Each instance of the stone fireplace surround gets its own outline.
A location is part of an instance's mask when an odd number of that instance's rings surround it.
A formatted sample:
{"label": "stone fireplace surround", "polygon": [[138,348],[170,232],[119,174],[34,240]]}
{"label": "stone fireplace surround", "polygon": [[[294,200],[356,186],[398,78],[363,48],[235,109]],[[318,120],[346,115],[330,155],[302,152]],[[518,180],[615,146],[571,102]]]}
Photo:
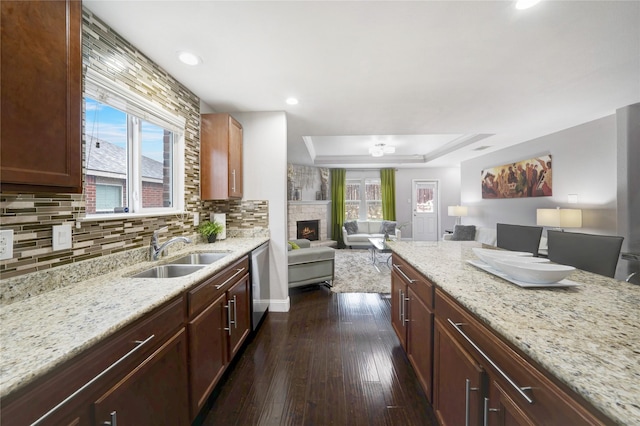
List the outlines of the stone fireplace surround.
{"label": "stone fireplace surround", "polygon": [[330,214],[330,210],[331,200],[322,200],[318,201],[288,201],[288,215],[287,219],[288,225],[288,239],[297,239],[297,221],[316,220],[320,220],[319,233],[319,241],[314,241],[311,245],[331,245],[336,242],[331,240],[329,235],[331,219]]}

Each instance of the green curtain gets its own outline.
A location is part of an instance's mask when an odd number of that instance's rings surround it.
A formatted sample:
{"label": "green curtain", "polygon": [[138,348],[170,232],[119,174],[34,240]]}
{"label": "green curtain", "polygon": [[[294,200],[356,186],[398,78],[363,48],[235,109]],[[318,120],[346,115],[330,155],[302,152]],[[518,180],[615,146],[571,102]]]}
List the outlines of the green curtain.
{"label": "green curtain", "polygon": [[380,169],[381,183],[382,209],[384,220],[395,221],[396,219],[395,196],[395,169],[392,168],[388,169]]}
{"label": "green curtain", "polygon": [[346,169],[331,169],[331,198],[332,204],[331,208],[332,230],[332,239],[337,241],[339,249],[345,247],[342,235],[342,227],[345,217],[345,202],[346,180]]}

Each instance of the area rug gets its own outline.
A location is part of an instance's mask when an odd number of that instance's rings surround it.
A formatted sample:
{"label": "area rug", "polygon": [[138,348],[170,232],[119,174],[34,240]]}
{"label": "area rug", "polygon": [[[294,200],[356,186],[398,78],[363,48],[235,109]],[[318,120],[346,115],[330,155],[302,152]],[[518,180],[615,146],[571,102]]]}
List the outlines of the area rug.
{"label": "area rug", "polygon": [[[379,266],[380,272],[378,272],[371,262],[370,251],[362,249],[342,249],[335,252],[335,273],[332,291],[338,293],[390,293],[391,284],[390,281],[390,269],[384,264]],[[381,254],[379,258],[382,262],[386,261],[388,254]]]}

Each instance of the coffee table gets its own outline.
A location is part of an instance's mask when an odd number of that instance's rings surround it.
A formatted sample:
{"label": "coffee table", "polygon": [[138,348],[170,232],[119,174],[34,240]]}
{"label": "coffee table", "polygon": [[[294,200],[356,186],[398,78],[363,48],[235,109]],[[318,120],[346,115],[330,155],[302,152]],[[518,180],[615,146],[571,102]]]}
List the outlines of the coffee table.
{"label": "coffee table", "polygon": [[[390,270],[391,268],[390,262],[391,256],[391,248],[388,246],[383,238],[367,238],[371,244],[370,250],[372,263],[378,272],[381,272],[378,265],[386,265]],[[380,261],[379,256],[381,254],[389,254],[385,261]]]}

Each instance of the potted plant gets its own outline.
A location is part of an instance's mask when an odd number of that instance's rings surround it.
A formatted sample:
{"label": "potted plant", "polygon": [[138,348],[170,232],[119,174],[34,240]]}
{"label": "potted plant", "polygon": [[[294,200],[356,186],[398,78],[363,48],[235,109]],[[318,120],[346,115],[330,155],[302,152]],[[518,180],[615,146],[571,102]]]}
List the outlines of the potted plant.
{"label": "potted plant", "polygon": [[198,232],[206,239],[207,239],[210,244],[216,241],[217,235],[223,231],[223,226],[219,223],[215,221],[203,221],[197,228]]}

